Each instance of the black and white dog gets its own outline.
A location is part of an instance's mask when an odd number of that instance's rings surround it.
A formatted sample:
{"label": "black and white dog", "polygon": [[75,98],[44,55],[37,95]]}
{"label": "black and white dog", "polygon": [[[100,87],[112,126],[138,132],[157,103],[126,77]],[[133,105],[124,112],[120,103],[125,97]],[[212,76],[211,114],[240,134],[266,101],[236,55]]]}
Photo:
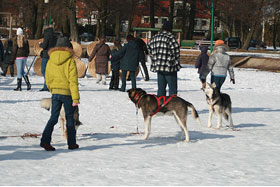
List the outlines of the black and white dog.
{"label": "black and white dog", "polygon": [[220,129],[222,125],[222,116],[227,120],[228,120],[230,124],[229,127],[232,128],[233,128],[232,113],[231,99],[229,95],[224,93],[222,93],[216,88],[216,84],[214,83],[210,85],[211,84],[207,83],[205,88],[202,88],[202,89],[206,95],[206,99],[209,107],[209,111],[208,126],[210,129],[212,126],[212,118],[214,111],[218,117],[218,120],[217,129]]}
{"label": "black and white dog", "polygon": [[148,139],[149,135],[151,131],[151,120],[154,115],[159,114],[170,115],[174,115],[175,118],[181,129],[182,133],[181,139],[185,138],[185,142],[189,142],[189,136],[187,128],[187,120],[188,108],[191,108],[194,119],[200,124],[199,116],[196,110],[192,104],[186,101],[182,98],[175,95],[170,97],[160,96],[161,97],[150,94],[148,94],[140,88],[135,88],[137,89],[131,88],[133,89],[128,90],[128,95],[130,99],[136,106],[136,107],[141,109],[144,118],[145,126],[145,132],[144,139]]}

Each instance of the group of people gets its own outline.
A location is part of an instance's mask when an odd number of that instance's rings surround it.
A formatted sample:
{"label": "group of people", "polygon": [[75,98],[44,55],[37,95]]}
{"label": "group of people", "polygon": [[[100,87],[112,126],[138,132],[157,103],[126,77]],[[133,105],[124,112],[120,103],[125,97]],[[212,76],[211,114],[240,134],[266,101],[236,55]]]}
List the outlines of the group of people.
{"label": "group of people", "polygon": [[31,85],[27,74],[25,74],[24,70],[29,54],[29,44],[27,39],[22,28],[21,27],[17,29],[15,38],[7,40],[7,42],[5,42],[5,46],[3,48],[2,42],[0,42],[0,60],[3,61],[3,71],[2,76],[6,76],[8,69],[9,66],[10,68],[10,73],[13,78],[14,74],[14,64],[16,61],[17,71],[17,87],[13,90],[17,91],[21,91],[23,89],[21,88],[22,82],[22,77],[25,81],[27,86],[27,90],[31,90]]}
{"label": "group of people", "polygon": [[[136,88],[136,73],[139,62],[142,64],[145,74],[145,81],[149,80],[148,70],[145,64],[145,55],[151,56],[151,71],[157,73],[158,96],[166,96],[167,84],[169,89],[169,96],[178,94],[178,79],[177,74],[181,67],[180,62],[180,47],[175,37],[172,33],[172,23],[167,21],[163,24],[162,31],[151,38],[147,45],[140,39],[135,39],[131,34],[126,37],[127,42],[123,47],[119,41],[115,41],[113,49],[111,51],[104,38],[100,38],[99,44],[98,42],[89,57],[89,61],[96,57],[95,61],[97,78],[95,82],[106,84],[105,78],[108,71],[108,61],[111,62],[112,77],[108,88],[124,92],[126,89],[127,74],[129,70],[129,77],[132,83],[132,88]],[[52,95],[52,104],[51,115],[46,125],[42,135],[40,146],[48,151],[54,151],[55,149],[51,144],[51,138],[54,126],[58,121],[59,116],[62,105],[64,106],[67,124],[67,133],[68,137],[67,141],[69,150],[80,148],[76,141],[76,133],[73,115],[75,109],[79,104],[80,97],[79,94],[77,68],[73,56],[74,55],[73,48],[68,36],[62,35],[55,39],[52,28],[48,28],[44,33],[44,40],[40,45],[43,49],[41,54],[42,60],[42,73],[45,79],[44,86],[40,91],[50,91]],[[228,71],[232,82],[235,83],[234,74],[229,55],[226,52],[227,47],[221,40],[217,40],[215,46],[214,51],[209,58],[207,53],[208,47],[201,47],[201,52],[195,65],[198,69],[199,77],[202,83],[202,87],[205,87],[206,77],[211,70],[211,83],[215,82],[219,90],[224,82]],[[27,39],[23,36],[23,30],[18,29],[16,38],[13,42],[11,56],[9,62],[16,60],[18,73],[17,86],[16,90],[21,90],[21,79],[24,78],[27,84],[27,89],[31,88],[27,75],[24,74],[24,68],[29,52],[29,47]],[[121,86],[119,89],[119,75],[121,69]],[[0,52],[0,60],[3,59]]]}
{"label": "group of people", "polygon": [[215,83],[216,84],[216,88],[220,91],[220,90],[222,86],[225,81],[227,74],[227,72],[229,72],[231,83],[235,84],[234,72],[233,69],[230,57],[226,52],[228,50],[228,46],[224,44],[224,40],[217,40],[214,47],[214,51],[209,57],[207,53],[209,47],[205,46],[200,47],[201,53],[199,56],[195,65],[196,68],[198,68],[199,77],[202,84],[202,88],[206,88],[206,80],[207,76],[211,71],[211,81],[210,79],[211,84]]}

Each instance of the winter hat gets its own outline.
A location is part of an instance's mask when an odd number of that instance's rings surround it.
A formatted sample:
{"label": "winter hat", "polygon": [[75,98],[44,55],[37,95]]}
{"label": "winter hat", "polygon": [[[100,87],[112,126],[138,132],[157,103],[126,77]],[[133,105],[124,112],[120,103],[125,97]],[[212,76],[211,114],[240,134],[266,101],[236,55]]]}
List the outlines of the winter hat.
{"label": "winter hat", "polygon": [[163,23],[162,30],[166,30],[167,31],[172,32],[173,26],[173,25],[170,21],[166,21]]}
{"label": "winter hat", "polygon": [[23,35],[23,29],[19,27],[17,30],[16,35]]}
{"label": "winter hat", "polygon": [[228,52],[229,48],[226,44],[225,44],[223,40],[216,40],[214,47],[214,52],[216,49],[216,47],[221,46],[225,48],[225,50],[227,50]]}
{"label": "winter hat", "polygon": [[216,40],[215,46],[222,45],[226,44],[225,43],[223,40]]}
{"label": "winter hat", "polygon": [[59,36],[56,43],[56,47],[64,47],[73,48],[73,47],[69,39],[70,38],[65,35],[60,35],[62,36]]}

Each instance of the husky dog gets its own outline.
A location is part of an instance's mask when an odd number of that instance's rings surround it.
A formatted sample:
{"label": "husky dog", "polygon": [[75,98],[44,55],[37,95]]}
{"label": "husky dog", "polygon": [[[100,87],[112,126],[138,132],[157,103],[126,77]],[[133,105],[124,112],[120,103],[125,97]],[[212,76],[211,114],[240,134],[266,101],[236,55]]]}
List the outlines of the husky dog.
{"label": "husky dog", "polygon": [[128,95],[131,101],[135,103],[136,107],[141,109],[144,118],[145,126],[145,132],[144,139],[147,140],[151,131],[151,120],[154,114],[167,114],[174,115],[176,120],[180,127],[182,132],[181,139],[182,141],[185,136],[185,142],[189,142],[189,136],[187,128],[187,121],[188,107],[192,108],[192,113],[195,120],[200,124],[199,116],[196,110],[192,104],[179,97],[175,95],[168,97],[163,96],[159,97],[154,95],[148,94],[140,88],[133,88],[127,91]]}
{"label": "husky dog", "polygon": [[221,129],[220,128],[222,124],[222,116],[227,120],[228,120],[230,124],[229,127],[232,128],[233,128],[232,114],[232,109],[230,96],[228,94],[222,93],[216,88],[216,84],[214,83],[210,85],[209,83],[206,84],[206,88],[202,88],[202,89],[206,95],[206,99],[209,107],[209,114],[208,123],[208,127],[211,128],[212,124],[212,118],[214,111],[218,117],[218,120],[217,129]]}
{"label": "husky dog", "polygon": [[[60,112],[60,124],[62,131],[62,133],[65,139],[67,140],[67,133],[66,118],[65,114],[64,105],[62,105]],[[40,104],[41,108],[43,108],[47,110],[49,110],[51,109],[52,99],[50,98],[42,98]],[[76,107],[75,108],[74,115],[73,115],[75,127],[76,131],[81,124],[82,126],[82,124],[79,120],[79,110],[78,106]]]}

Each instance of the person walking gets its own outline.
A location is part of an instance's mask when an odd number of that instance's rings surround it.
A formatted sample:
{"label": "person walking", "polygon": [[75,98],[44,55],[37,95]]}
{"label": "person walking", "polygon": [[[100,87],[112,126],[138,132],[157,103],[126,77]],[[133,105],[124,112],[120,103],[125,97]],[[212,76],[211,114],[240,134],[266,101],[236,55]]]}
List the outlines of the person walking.
{"label": "person walking", "polygon": [[2,42],[0,39],[0,65],[1,67],[3,60],[4,62],[4,47]]}
{"label": "person walking", "polygon": [[100,42],[96,44],[88,60],[90,62],[96,55],[95,63],[95,67],[97,79],[96,81],[97,85],[101,80],[103,85],[106,85],[106,74],[108,74],[108,66],[109,56],[111,55],[111,51],[109,47],[105,42],[105,37],[101,37],[99,41]]}
{"label": "person walking", "polygon": [[31,85],[29,81],[29,79],[27,75],[26,76],[24,70],[29,54],[29,45],[28,41],[23,32],[23,30],[22,28],[18,28],[16,34],[17,35],[13,42],[13,47],[10,62],[12,65],[16,59],[17,73],[17,88],[13,90],[17,91],[21,91],[23,89],[21,88],[22,82],[22,77],[23,77],[27,85],[27,90],[29,90],[31,89]]}
{"label": "person walking", "polygon": [[225,80],[227,75],[227,70],[229,73],[231,82],[234,84],[235,84],[234,72],[233,70],[232,63],[230,57],[226,52],[229,46],[225,45],[223,40],[217,40],[214,47],[214,51],[211,55],[208,62],[208,67],[211,73],[211,84],[215,82],[216,86],[220,92],[220,90]]}
{"label": "person walking", "polygon": [[46,125],[41,138],[40,146],[47,151],[55,151],[55,148],[51,144],[51,138],[54,127],[58,121],[59,116],[62,105],[64,105],[65,115],[66,113],[67,139],[68,149],[76,149],[80,147],[76,142],[76,133],[74,121],[73,117],[75,108],[73,108],[78,106],[80,98],[79,94],[78,81],[78,76],[76,64],[73,58],[74,51],[70,47],[72,46],[68,37],[66,36],[60,36],[57,41],[56,47],[49,50],[50,57],[46,67],[46,84],[52,95],[52,102],[51,115]]}
{"label": "person walking", "polygon": [[136,78],[135,73],[137,70],[139,63],[139,48],[136,42],[134,40],[136,39],[130,34],[126,36],[127,43],[120,50],[113,54],[112,53],[111,60],[113,61],[117,60],[121,60],[120,67],[121,71],[122,69],[122,74],[121,78],[122,84],[120,89],[118,90],[125,93],[126,87],[126,76],[129,70],[129,76],[131,80],[132,84],[132,88],[136,88]]}
{"label": "person walking", "polygon": [[44,36],[43,41],[39,46],[44,50],[42,50],[40,55],[42,59],[41,64],[41,72],[43,75],[44,79],[44,83],[43,88],[38,91],[49,91],[46,85],[45,78],[45,72],[47,63],[49,59],[49,57],[48,53],[49,49],[50,49],[56,45],[56,41],[57,39],[54,33],[53,27],[51,26],[44,30]]}
{"label": "person walking", "polygon": [[198,68],[199,78],[202,84],[202,88],[205,88],[206,86],[206,78],[209,72],[208,65],[208,63],[209,57],[207,53],[208,49],[208,46],[202,46],[200,47],[201,53],[198,57],[196,64],[195,63],[195,68]]}
{"label": "person walking", "polygon": [[151,72],[157,72],[157,81],[158,87],[157,96],[166,96],[166,87],[168,84],[169,90],[169,96],[176,94],[178,89],[177,82],[178,82],[177,77],[177,72],[181,69],[180,60],[180,48],[178,43],[175,37],[172,33],[173,24],[169,21],[166,21],[162,27],[162,31],[158,34],[151,38],[151,39],[147,46],[152,61],[151,66]]}
{"label": "person walking", "polygon": [[10,70],[11,77],[14,77],[14,61],[10,61],[11,55],[12,53],[13,43],[11,39],[9,39],[4,45],[5,50],[4,51],[3,72],[1,75],[4,76],[6,76],[8,69],[9,66]]}
{"label": "person walking", "polygon": [[[109,88],[110,90],[114,89],[112,90],[118,90],[119,88],[119,78],[120,64],[120,60],[118,59],[114,61],[112,59],[111,62],[111,68],[112,74],[110,83]],[[112,54],[113,54],[118,51],[122,48],[121,44],[119,40],[115,40],[114,45],[112,50]]]}
{"label": "person walking", "polygon": [[144,79],[145,81],[149,81],[149,77],[148,70],[146,64],[146,55],[148,55],[148,51],[146,43],[140,38],[136,38],[135,40],[139,48],[139,60],[144,71],[145,76]]}

